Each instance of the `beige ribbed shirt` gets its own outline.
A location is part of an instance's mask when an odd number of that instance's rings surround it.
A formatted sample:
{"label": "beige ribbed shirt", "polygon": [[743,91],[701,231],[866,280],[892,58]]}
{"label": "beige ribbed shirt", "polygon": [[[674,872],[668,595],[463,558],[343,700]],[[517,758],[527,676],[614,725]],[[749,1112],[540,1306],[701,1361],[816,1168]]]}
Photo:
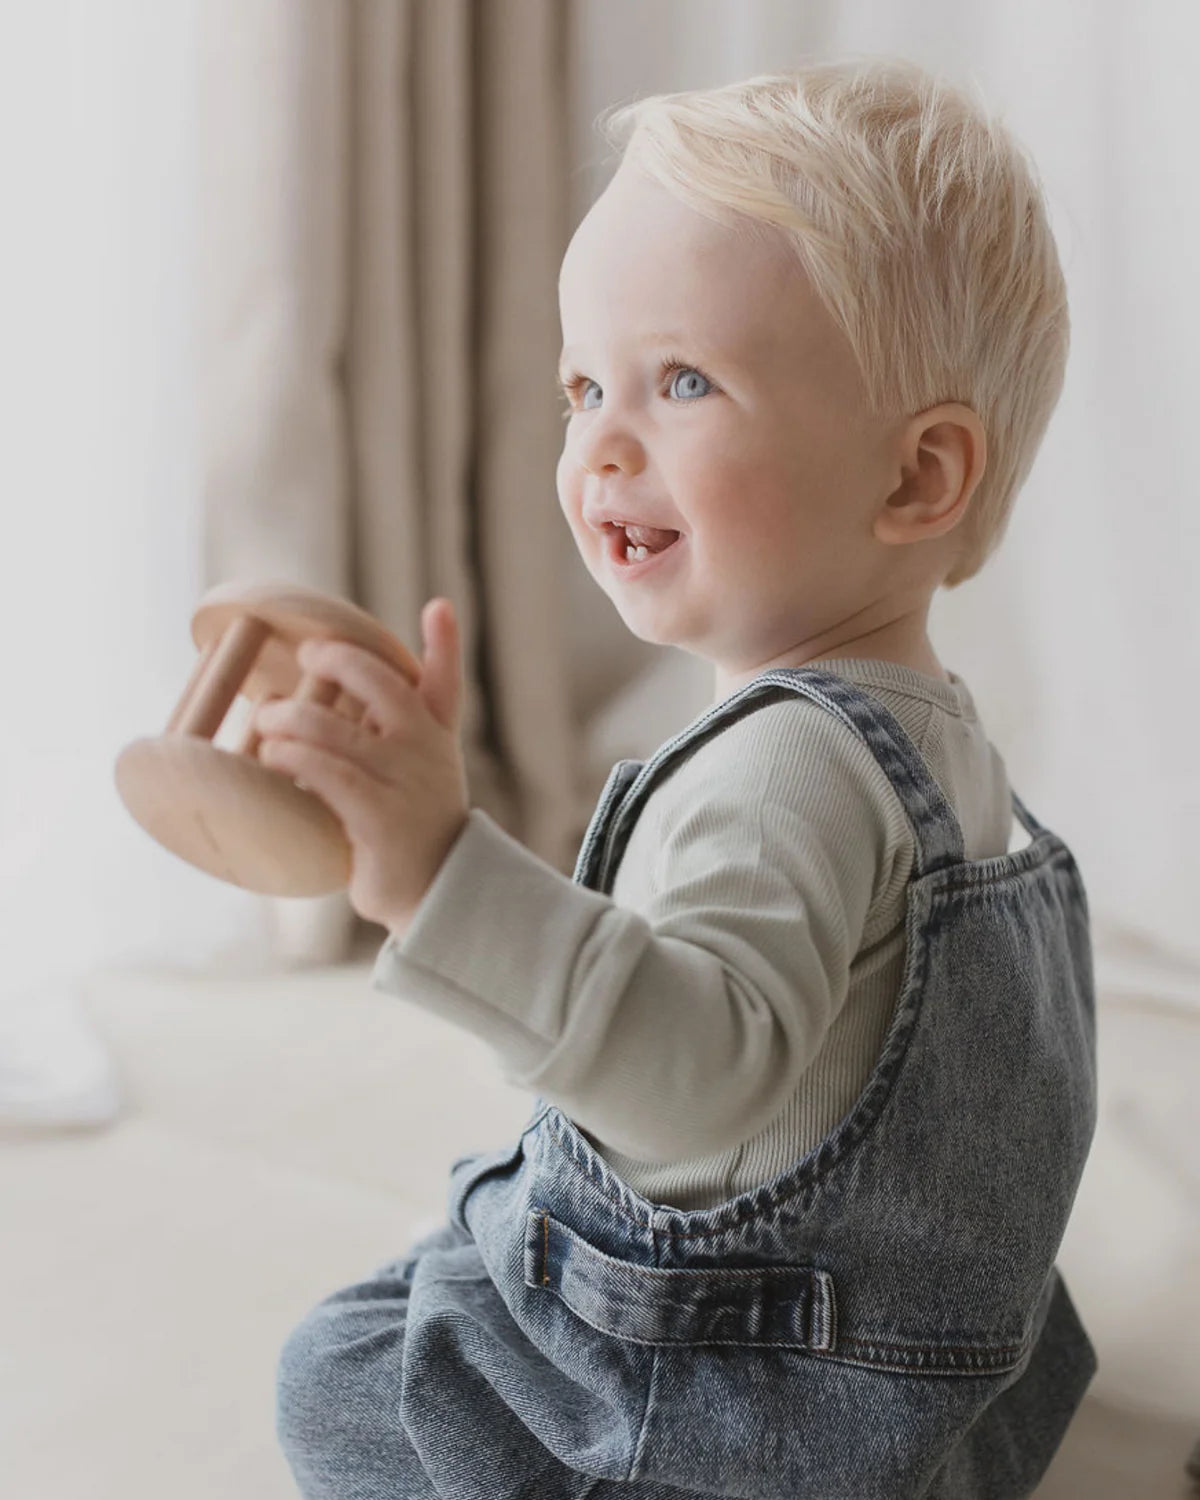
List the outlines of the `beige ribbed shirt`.
{"label": "beige ribbed shirt", "polygon": [[[881,1050],[899,992],[905,953],[905,893],[914,855],[913,832],[896,793],[862,739],[827,711],[800,696],[752,710],[694,750],[652,790],[631,833],[608,896],[574,884],[474,809],[402,939],[388,938],[376,962],[373,985],[443,1015],[490,1042],[508,1079],[562,1107],[629,1186],[655,1201],[686,1209],[708,1207],[775,1177],[825,1136],[857,1098]],[[881,659],[838,658],[815,663],[860,685],[893,713],[914,742],[962,824],[967,859],[987,858],[1025,840],[1014,828],[1007,775],[960,677],[945,681]]]}

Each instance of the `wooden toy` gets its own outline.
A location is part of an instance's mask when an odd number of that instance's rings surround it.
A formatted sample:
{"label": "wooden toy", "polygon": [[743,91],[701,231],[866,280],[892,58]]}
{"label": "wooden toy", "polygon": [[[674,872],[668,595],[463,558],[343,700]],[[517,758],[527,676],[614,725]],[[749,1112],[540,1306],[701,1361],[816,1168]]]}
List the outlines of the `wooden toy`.
{"label": "wooden toy", "polygon": [[233,750],[212,743],[239,693],[253,702],[280,696],[321,703],[359,722],[366,706],[331,682],[300,671],[294,656],[301,641],[311,637],[344,639],[370,650],[416,683],[421,667],[407,648],[368,613],[345,600],[287,583],[229,583],[206,592],[192,618],[192,636],[201,654],[163,734],[131,742],[117,757],[115,784],[126,806],[142,827],[169,850],[218,878],[268,895],[311,896],[345,888],[351,875],[351,850],[339,820],[324,802],[286,774],[263,765],[256,758],[260,738],[249,725]]}

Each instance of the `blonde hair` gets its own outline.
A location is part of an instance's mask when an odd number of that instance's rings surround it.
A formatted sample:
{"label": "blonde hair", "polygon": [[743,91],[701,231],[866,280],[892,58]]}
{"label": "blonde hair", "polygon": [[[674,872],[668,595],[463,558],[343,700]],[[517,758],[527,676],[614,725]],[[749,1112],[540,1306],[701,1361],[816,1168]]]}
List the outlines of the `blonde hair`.
{"label": "blonde hair", "polygon": [[862,59],[806,66],[710,89],[651,96],[603,112],[598,127],[624,156],[694,207],[728,223],[749,218],[777,226],[788,237],[818,295],[850,342],[875,413],[898,418],[952,400],[971,406],[985,428],[988,464],[957,531],[963,544],[942,584],[951,588],[977,573],[1002,538],[1016,493],[1025,481],[1062,387],[1070,339],[1066,288],[1035,167],[1005,127],[960,90],[902,59]]}

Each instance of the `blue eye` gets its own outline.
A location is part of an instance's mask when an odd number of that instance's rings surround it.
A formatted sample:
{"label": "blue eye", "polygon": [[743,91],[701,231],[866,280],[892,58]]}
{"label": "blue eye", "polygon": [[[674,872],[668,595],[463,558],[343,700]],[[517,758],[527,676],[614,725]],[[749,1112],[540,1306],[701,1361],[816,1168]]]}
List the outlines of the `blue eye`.
{"label": "blue eye", "polygon": [[[685,364],[682,360],[672,357],[663,361],[660,378],[671,377],[665,392],[674,401],[691,403],[720,389],[697,367]],[[574,412],[597,409],[602,405],[603,391],[596,381],[577,372],[564,372],[560,377],[561,387],[570,404],[564,414],[567,418]]]}
{"label": "blue eye", "polygon": [[692,367],[678,367],[672,379],[669,388],[670,394],[680,400],[692,400],[706,395],[711,388],[711,383],[703,373]]}

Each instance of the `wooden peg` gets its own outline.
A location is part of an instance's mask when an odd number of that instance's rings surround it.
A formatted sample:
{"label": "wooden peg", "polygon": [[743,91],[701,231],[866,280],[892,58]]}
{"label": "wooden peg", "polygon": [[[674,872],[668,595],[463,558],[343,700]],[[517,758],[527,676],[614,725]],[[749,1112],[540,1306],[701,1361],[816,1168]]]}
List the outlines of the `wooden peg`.
{"label": "wooden peg", "polygon": [[194,698],[197,689],[208,667],[217,648],[218,642],[214,639],[204,647],[197,658],[182,695],[177,703],[165,731],[169,733],[178,729],[183,718]]}
{"label": "wooden peg", "polygon": [[225,630],[180,717],[177,732],[211,740],[218,730],[270,632],[267,622],[249,615],[242,615],[234,620]]}

